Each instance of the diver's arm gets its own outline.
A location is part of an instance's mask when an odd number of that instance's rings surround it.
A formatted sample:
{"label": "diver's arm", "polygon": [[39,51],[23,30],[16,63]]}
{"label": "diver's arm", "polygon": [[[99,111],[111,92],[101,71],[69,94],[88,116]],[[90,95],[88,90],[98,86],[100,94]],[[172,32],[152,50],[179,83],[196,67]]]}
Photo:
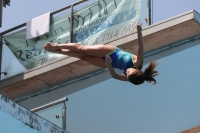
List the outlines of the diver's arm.
{"label": "diver's arm", "polygon": [[138,26],[137,24],[137,31],[138,39],[137,54],[136,66],[140,68],[141,69],[143,65],[143,57],[144,59],[143,54],[143,41],[142,28],[140,23]]}
{"label": "diver's arm", "polygon": [[111,64],[112,62],[111,58],[108,56],[106,58],[106,64],[110,73],[111,76],[115,79],[121,80],[124,81],[128,81],[127,77],[124,75],[117,74],[113,68]]}

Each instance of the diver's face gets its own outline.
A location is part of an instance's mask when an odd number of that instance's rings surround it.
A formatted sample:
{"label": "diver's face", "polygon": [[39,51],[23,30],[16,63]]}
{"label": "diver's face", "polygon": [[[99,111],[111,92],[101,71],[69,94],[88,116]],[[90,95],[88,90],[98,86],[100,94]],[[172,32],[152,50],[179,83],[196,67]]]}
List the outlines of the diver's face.
{"label": "diver's face", "polygon": [[129,76],[134,74],[137,70],[138,69],[132,68],[128,68],[126,71],[127,77],[129,77]]}

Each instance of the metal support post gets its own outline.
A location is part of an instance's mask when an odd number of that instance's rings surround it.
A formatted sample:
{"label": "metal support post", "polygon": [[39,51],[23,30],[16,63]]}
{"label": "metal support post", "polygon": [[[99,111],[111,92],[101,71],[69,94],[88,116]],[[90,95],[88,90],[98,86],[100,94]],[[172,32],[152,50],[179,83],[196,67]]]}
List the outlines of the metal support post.
{"label": "metal support post", "polygon": [[[0,36],[0,70],[1,74],[3,73],[1,72],[2,70],[1,71],[2,67],[2,58],[3,54],[2,56],[3,52],[3,41],[2,37],[4,36]],[[1,76],[0,74],[0,79],[1,81]],[[5,73],[4,74],[5,76]],[[7,74],[7,73],[6,72],[6,74]]]}
{"label": "metal support post", "polygon": [[0,27],[2,27],[2,22],[3,16],[2,18],[3,14],[3,0],[0,0]]}
{"label": "metal support post", "polygon": [[72,43],[73,41],[72,37],[73,39],[73,5],[71,5],[71,9],[70,22],[70,38],[69,42]]}
{"label": "metal support post", "polygon": [[63,105],[62,116],[62,126],[63,130],[67,131],[66,124],[66,108],[67,110],[66,104],[67,103],[63,102],[64,106]]}
{"label": "metal support post", "polygon": [[151,20],[152,22],[151,17],[151,0],[148,0],[147,3],[147,18],[148,16],[147,23],[149,25],[151,25]]}
{"label": "metal support post", "polygon": [[154,0],[152,0],[151,5],[152,5],[151,12],[151,24],[153,24],[153,7],[154,9],[153,4],[154,4],[153,1]]}

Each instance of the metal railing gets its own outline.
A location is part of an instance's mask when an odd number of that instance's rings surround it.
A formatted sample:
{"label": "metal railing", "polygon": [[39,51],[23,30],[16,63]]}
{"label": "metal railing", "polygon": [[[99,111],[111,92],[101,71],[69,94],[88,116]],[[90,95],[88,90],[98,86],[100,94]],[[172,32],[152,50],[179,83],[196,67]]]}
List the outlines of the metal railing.
{"label": "metal railing", "polygon": [[66,103],[64,102],[68,101],[68,98],[65,98],[61,99],[57,101],[49,103],[39,107],[35,108],[29,111],[36,113],[34,112],[37,112],[43,110],[56,105],[63,103],[62,113],[62,117],[61,117],[58,115],[56,115],[56,118],[62,118],[62,129],[66,131],[67,130],[66,127],[67,127],[66,124],[66,109],[67,111]]}
{"label": "metal railing", "polygon": [[[3,35],[4,35],[11,32],[24,27],[25,25],[26,27],[26,23],[22,23],[24,24],[21,24],[17,26],[7,30],[0,33],[0,71],[1,73],[2,63],[2,56],[3,48],[2,50],[3,42]],[[70,20],[74,20],[73,19],[73,7],[80,4],[85,2],[89,0],[82,0],[77,2],[76,2],[70,5],[64,7],[55,11],[51,12],[50,15],[52,16],[63,11],[71,8],[71,11]],[[73,29],[72,30],[73,26],[73,25],[72,21],[70,21],[70,40],[68,41],[72,42],[72,35]],[[1,79],[1,74],[0,76],[0,81]]]}
{"label": "metal railing", "polygon": [[[50,13],[51,16],[63,11],[67,9],[72,8],[75,6],[87,1],[89,0],[82,0],[80,1],[79,1],[70,5],[64,7],[58,10],[54,11]],[[12,28],[0,33],[0,37],[1,36],[8,33],[23,27],[26,26],[26,23],[24,23],[22,24]],[[71,11],[73,11],[72,9]]]}

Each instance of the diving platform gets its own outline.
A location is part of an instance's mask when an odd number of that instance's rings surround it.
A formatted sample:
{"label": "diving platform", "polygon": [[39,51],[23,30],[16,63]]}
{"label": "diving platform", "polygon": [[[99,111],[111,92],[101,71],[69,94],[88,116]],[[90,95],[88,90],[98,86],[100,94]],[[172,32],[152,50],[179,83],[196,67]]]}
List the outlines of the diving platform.
{"label": "diving platform", "polygon": [[[5,96],[22,105],[28,109],[32,109],[73,93],[111,78],[110,74],[108,73],[107,69],[98,68],[88,63],[73,57],[67,57],[60,60],[43,65],[32,69],[25,72],[0,81],[0,93]],[[184,40],[194,40],[196,36],[200,35],[200,14],[194,10],[189,11],[184,13],[154,24],[143,28],[144,48],[145,60],[145,64],[149,62],[149,60],[153,59],[157,59],[173,54],[169,52],[165,52],[165,48],[169,48],[180,42]],[[104,45],[112,45],[117,46],[124,50],[129,52],[136,53],[137,39],[137,33],[135,32],[113,40],[107,41]],[[155,52],[156,50],[159,54],[155,57]],[[195,43],[190,43],[191,47]]]}

